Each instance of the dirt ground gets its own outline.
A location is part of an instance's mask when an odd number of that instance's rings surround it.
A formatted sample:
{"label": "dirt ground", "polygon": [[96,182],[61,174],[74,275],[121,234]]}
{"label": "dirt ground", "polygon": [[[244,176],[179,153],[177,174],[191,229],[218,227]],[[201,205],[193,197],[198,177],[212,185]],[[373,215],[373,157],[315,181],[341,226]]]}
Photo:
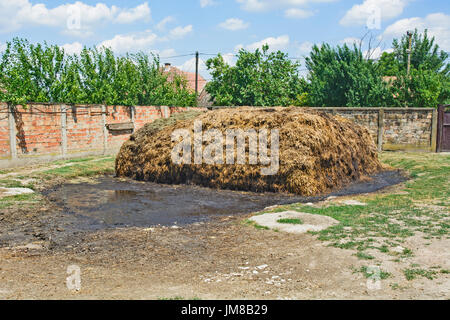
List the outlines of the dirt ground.
{"label": "dirt ground", "polygon": [[[181,227],[129,228],[91,232],[80,232],[56,241],[44,234],[35,234],[31,221],[60,213],[50,201],[40,201],[37,207],[16,206],[0,209],[7,214],[0,215],[0,222],[11,219],[34,237],[34,242],[25,237],[23,243],[3,243],[0,249],[0,299],[450,299],[450,240],[446,237],[430,239],[418,233],[405,239],[403,246],[414,249],[414,255],[396,263],[393,256],[371,253],[376,256],[375,264],[390,273],[389,277],[380,281],[380,287],[374,287],[359,269],[372,263],[358,258],[353,250],[333,247],[313,234],[291,234],[257,228],[244,222],[251,214],[243,216],[223,216],[209,221]],[[431,280],[425,277],[418,277],[411,281],[406,279],[402,270],[412,264],[433,268],[437,266],[446,272],[437,272]],[[78,265],[81,271],[81,291],[69,290],[66,285],[67,269],[69,265]],[[379,192],[392,194],[404,192],[405,183]],[[0,226],[0,231],[4,233],[7,228],[4,222]],[[29,172],[36,169],[24,168],[22,172]],[[334,198],[331,202],[338,203],[342,198]],[[14,176],[20,175],[20,171],[15,170]]]}

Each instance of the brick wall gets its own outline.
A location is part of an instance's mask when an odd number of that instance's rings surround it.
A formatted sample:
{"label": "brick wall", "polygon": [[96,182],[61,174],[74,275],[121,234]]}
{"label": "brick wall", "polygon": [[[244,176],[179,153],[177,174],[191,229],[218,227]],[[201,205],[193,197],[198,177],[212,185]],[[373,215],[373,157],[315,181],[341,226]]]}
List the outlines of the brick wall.
{"label": "brick wall", "polygon": [[11,157],[10,156],[10,148],[9,135],[8,114],[8,109],[6,105],[4,105],[0,104],[0,159],[7,158]]}
{"label": "brick wall", "polygon": [[10,134],[7,104],[0,103],[0,160],[30,159],[45,155],[50,156],[61,156],[68,157],[80,154],[92,153],[113,152],[119,149],[122,144],[128,139],[133,130],[107,129],[108,124],[129,124],[137,130],[146,124],[164,116],[168,116],[174,113],[186,111],[186,107],[177,107],[135,106],[136,107],[119,106],[83,105],[67,106],[56,104],[31,104],[26,107],[16,105],[13,109],[15,143],[15,154],[11,154],[11,148],[14,144],[10,142]]}

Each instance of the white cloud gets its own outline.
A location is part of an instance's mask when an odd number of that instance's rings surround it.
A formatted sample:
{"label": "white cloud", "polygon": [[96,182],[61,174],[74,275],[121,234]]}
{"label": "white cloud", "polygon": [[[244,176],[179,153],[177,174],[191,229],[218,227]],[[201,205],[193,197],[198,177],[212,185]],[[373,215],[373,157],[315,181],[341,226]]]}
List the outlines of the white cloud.
{"label": "white cloud", "polygon": [[192,25],[188,25],[184,27],[180,27],[180,26],[173,29],[169,32],[170,37],[173,39],[178,39],[182,38],[193,31],[193,27]]}
{"label": "white cloud", "polygon": [[346,45],[351,47],[356,43],[358,45],[360,43],[361,39],[353,37],[348,37],[340,41],[341,44],[346,44]]}
{"label": "white cloud", "polygon": [[73,42],[75,43],[67,44],[61,46],[64,50],[66,54],[71,55],[75,54],[79,54],[82,50],[83,49],[83,45],[82,44],[78,42]]}
{"label": "white cloud", "polygon": [[117,53],[134,52],[148,49],[152,45],[159,40],[157,35],[148,30],[142,33],[131,34],[127,35],[117,35],[112,39],[101,42],[97,47],[105,47],[110,48]]}
{"label": "white cloud", "polygon": [[241,8],[246,11],[257,12],[266,11],[270,9],[281,9],[279,8],[306,6],[315,3],[320,3],[333,2],[338,0],[236,0],[236,2],[241,4]]}
{"label": "white cloud", "polygon": [[312,42],[306,41],[299,45],[299,49],[298,51],[300,55],[309,55],[314,44]]}
{"label": "white cloud", "polygon": [[200,6],[203,8],[217,4],[216,3],[216,2],[212,0],[200,0]]}
{"label": "white cloud", "polygon": [[218,25],[223,28],[228,30],[235,31],[245,29],[249,27],[249,23],[245,23],[243,20],[235,18],[230,18],[223,22]]}
{"label": "white cloud", "polygon": [[160,30],[165,30],[166,25],[176,20],[175,19],[175,18],[171,16],[168,16],[159,22],[156,26],[157,29]]}
{"label": "white cloud", "polygon": [[295,8],[290,8],[292,9],[287,9],[285,12],[285,17],[289,18],[298,19],[304,19],[310,17],[315,14],[312,11],[308,10],[301,9]]}
{"label": "white cloud", "polygon": [[82,35],[88,33],[97,24],[105,21],[111,23],[130,23],[142,20],[146,20],[150,19],[150,9],[147,2],[144,3],[134,8],[120,8],[116,6],[108,6],[102,3],[98,3],[95,5],[89,5],[79,1],[72,4],[65,4],[52,8],[47,8],[46,4],[42,3],[33,4],[28,0],[0,0],[0,33],[6,33],[18,30],[25,26],[42,26],[59,27],[64,32],[76,35]]}
{"label": "white cloud", "polygon": [[142,51],[147,51],[159,54],[161,57],[174,55],[174,49],[168,49],[161,51],[151,47],[157,43],[166,42],[172,40],[179,39],[193,31],[192,24],[185,27],[178,27],[171,30],[167,36],[160,36],[150,30],[147,30],[143,32],[126,34],[119,34],[108,40],[102,42],[96,47],[104,47],[111,48],[114,52],[119,53]]}
{"label": "white cloud", "polygon": [[150,52],[159,56],[161,60],[162,59],[166,59],[172,56],[176,55],[176,53],[175,49],[174,49],[170,48],[172,49],[157,50],[159,49],[150,50]]}
{"label": "white cloud", "polygon": [[[195,67],[196,61],[195,57],[188,60],[182,64],[176,67],[181,70],[186,72],[190,72],[194,73],[195,71]],[[205,61],[203,59],[199,58],[199,63],[198,67],[199,73],[204,79],[206,79],[210,77],[210,75],[207,69]]]}
{"label": "white cloud", "polygon": [[281,35],[283,36],[275,37],[269,37],[260,41],[250,44],[246,46],[240,45],[236,46],[235,50],[239,52],[239,49],[244,48],[250,51],[254,51],[257,49],[261,49],[263,45],[267,44],[268,46],[269,44],[269,51],[283,50],[287,48],[289,46],[290,40],[288,35]]}
{"label": "white cloud", "polygon": [[436,37],[436,42],[443,51],[450,51],[450,15],[442,13],[432,13],[423,18],[417,17],[399,20],[387,27],[382,35],[384,40],[389,40],[393,38],[399,38],[403,35],[405,35],[407,31],[411,30],[412,32],[416,27],[421,32],[428,28],[428,35]]}
{"label": "white cloud", "polygon": [[340,24],[346,26],[358,26],[365,25],[372,18],[378,18],[375,16],[379,14],[380,21],[391,19],[396,17],[400,15],[403,11],[406,6],[411,0],[364,0],[363,4],[357,4],[352,7],[345,15],[340,21]]}
{"label": "white cloud", "polygon": [[377,47],[370,50],[370,53],[369,50],[367,50],[363,51],[363,56],[367,58],[367,59],[371,59],[374,60],[379,59],[384,52],[388,53],[392,53],[393,51],[393,49],[391,48],[384,50],[380,47]]}
{"label": "white cloud", "polygon": [[147,20],[149,19],[151,15],[151,11],[149,7],[147,2],[144,3],[134,8],[130,9],[125,9],[121,12],[119,13],[115,19],[118,23],[123,23],[125,24],[134,22],[140,20]]}
{"label": "white cloud", "polygon": [[233,53],[228,53],[226,54],[222,54],[222,56],[225,62],[226,63],[231,66],[235,66],[236,62],[236,55]]}

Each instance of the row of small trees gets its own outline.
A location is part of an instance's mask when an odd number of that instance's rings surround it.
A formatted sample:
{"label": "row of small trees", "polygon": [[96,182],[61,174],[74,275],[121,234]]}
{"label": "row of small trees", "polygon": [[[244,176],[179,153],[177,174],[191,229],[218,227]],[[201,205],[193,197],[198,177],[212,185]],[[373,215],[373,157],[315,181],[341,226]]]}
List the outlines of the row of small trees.
{"label": "row of small trees", "polygon": [[169,82],[167,74],[163,73],[157,57],[141,53],[116,56],[109,48],[84,48],[79,55],[67,55],[61,47],[55,45],[39,44],[34,45],[25,40],[16,38],[7,44],[6,50],[2,53],[0,61],[0,101],[16,104],[24,104],[28,102],[48,102],[53,103],[60,102],[72,104],[146,105],[193,106],[196,102],[196,95],[187,89],[187,80],[176,74],[171,75]]}
{"label": "row of small trees", "polygon": [[[288,55],[279,51],[270,53],[268,46],[254,52],[249,52],[243,49],[239,52],[236,67],[229,66],[220,55],[207,61],[207,66],[214,78],[207,86],[207,90],[214,99],[217,105],[257,105],[264,106],[283,105],[334,107],[339,106],[368,107],[372,106],[385,107],[407,106],[412,107],[435,107],[439,104],[450,102],[450,87],[448,54],[440,50],[434,38],[429,38],[426,31],[421,35],[416,30],[412,38],[411,71],[407,74],[408,40],[406,36],[399,40],[393,40],[393,53],[384,53],[377,62],[364,54],[360,46],[350,47],[346,45],[333,47],[328,44],[313,47],[305,62],[308,73],[306,80],[299,76],[300,63],[289,59]],[[392,76],[388,80],[385,76]]]}

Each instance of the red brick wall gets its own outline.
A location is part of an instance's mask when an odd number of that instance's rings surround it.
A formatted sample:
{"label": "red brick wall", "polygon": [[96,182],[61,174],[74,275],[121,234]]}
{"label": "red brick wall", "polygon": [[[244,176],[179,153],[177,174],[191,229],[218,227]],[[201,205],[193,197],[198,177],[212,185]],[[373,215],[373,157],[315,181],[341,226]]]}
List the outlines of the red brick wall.
{"label": "red brick wall", "polygon": [[16,126],[16,147],[18,156],[30,156],[42,154],[59,154],[61,151],[61,120],[60,107],[57,105],[42,105],[36,104],[25,107],[21,106],[16,106],[16,111],[14,115]]}
{"label": "red brick wall", "polygon": [[102,116],[102,110],[101,106],[67,106],[67,150],[69,154],[74,153],[99,150],[103,150],[103,139]]}
{"label": "red brick wall", "polygon": [[[62,154],[62,134],[61,125],[62,109],[59,104],[50,105],[32,104],[25,107],[17,106],[15,115],[16,125],[16,136],[17,154],[19,158],[42,155]],[[77,105],[66,107],[67,154],[71,155],[83,152],[102,151],[104,147],[104,129],[101,105]],[[147,123],[162,117],[161,107],[149,106],[138,106],[134,107],[120,106],[106,106],[106,124],[123,123],[132,122],[132,108],[134,113],[135,131]],[[0,103],[0,159],[10,158],[9,131],[7,105]],[[132,131],[119,131],[107,130],[107,149],[116,151],[129,137]],[[184,112],[188,108],[176,107],[170,107],[170,113]]]}
{"label": "red brick wall", "polygon": [[8,109],[6,104],[0,104],[0,159],[10,157],[9,132],[8,119]]}

